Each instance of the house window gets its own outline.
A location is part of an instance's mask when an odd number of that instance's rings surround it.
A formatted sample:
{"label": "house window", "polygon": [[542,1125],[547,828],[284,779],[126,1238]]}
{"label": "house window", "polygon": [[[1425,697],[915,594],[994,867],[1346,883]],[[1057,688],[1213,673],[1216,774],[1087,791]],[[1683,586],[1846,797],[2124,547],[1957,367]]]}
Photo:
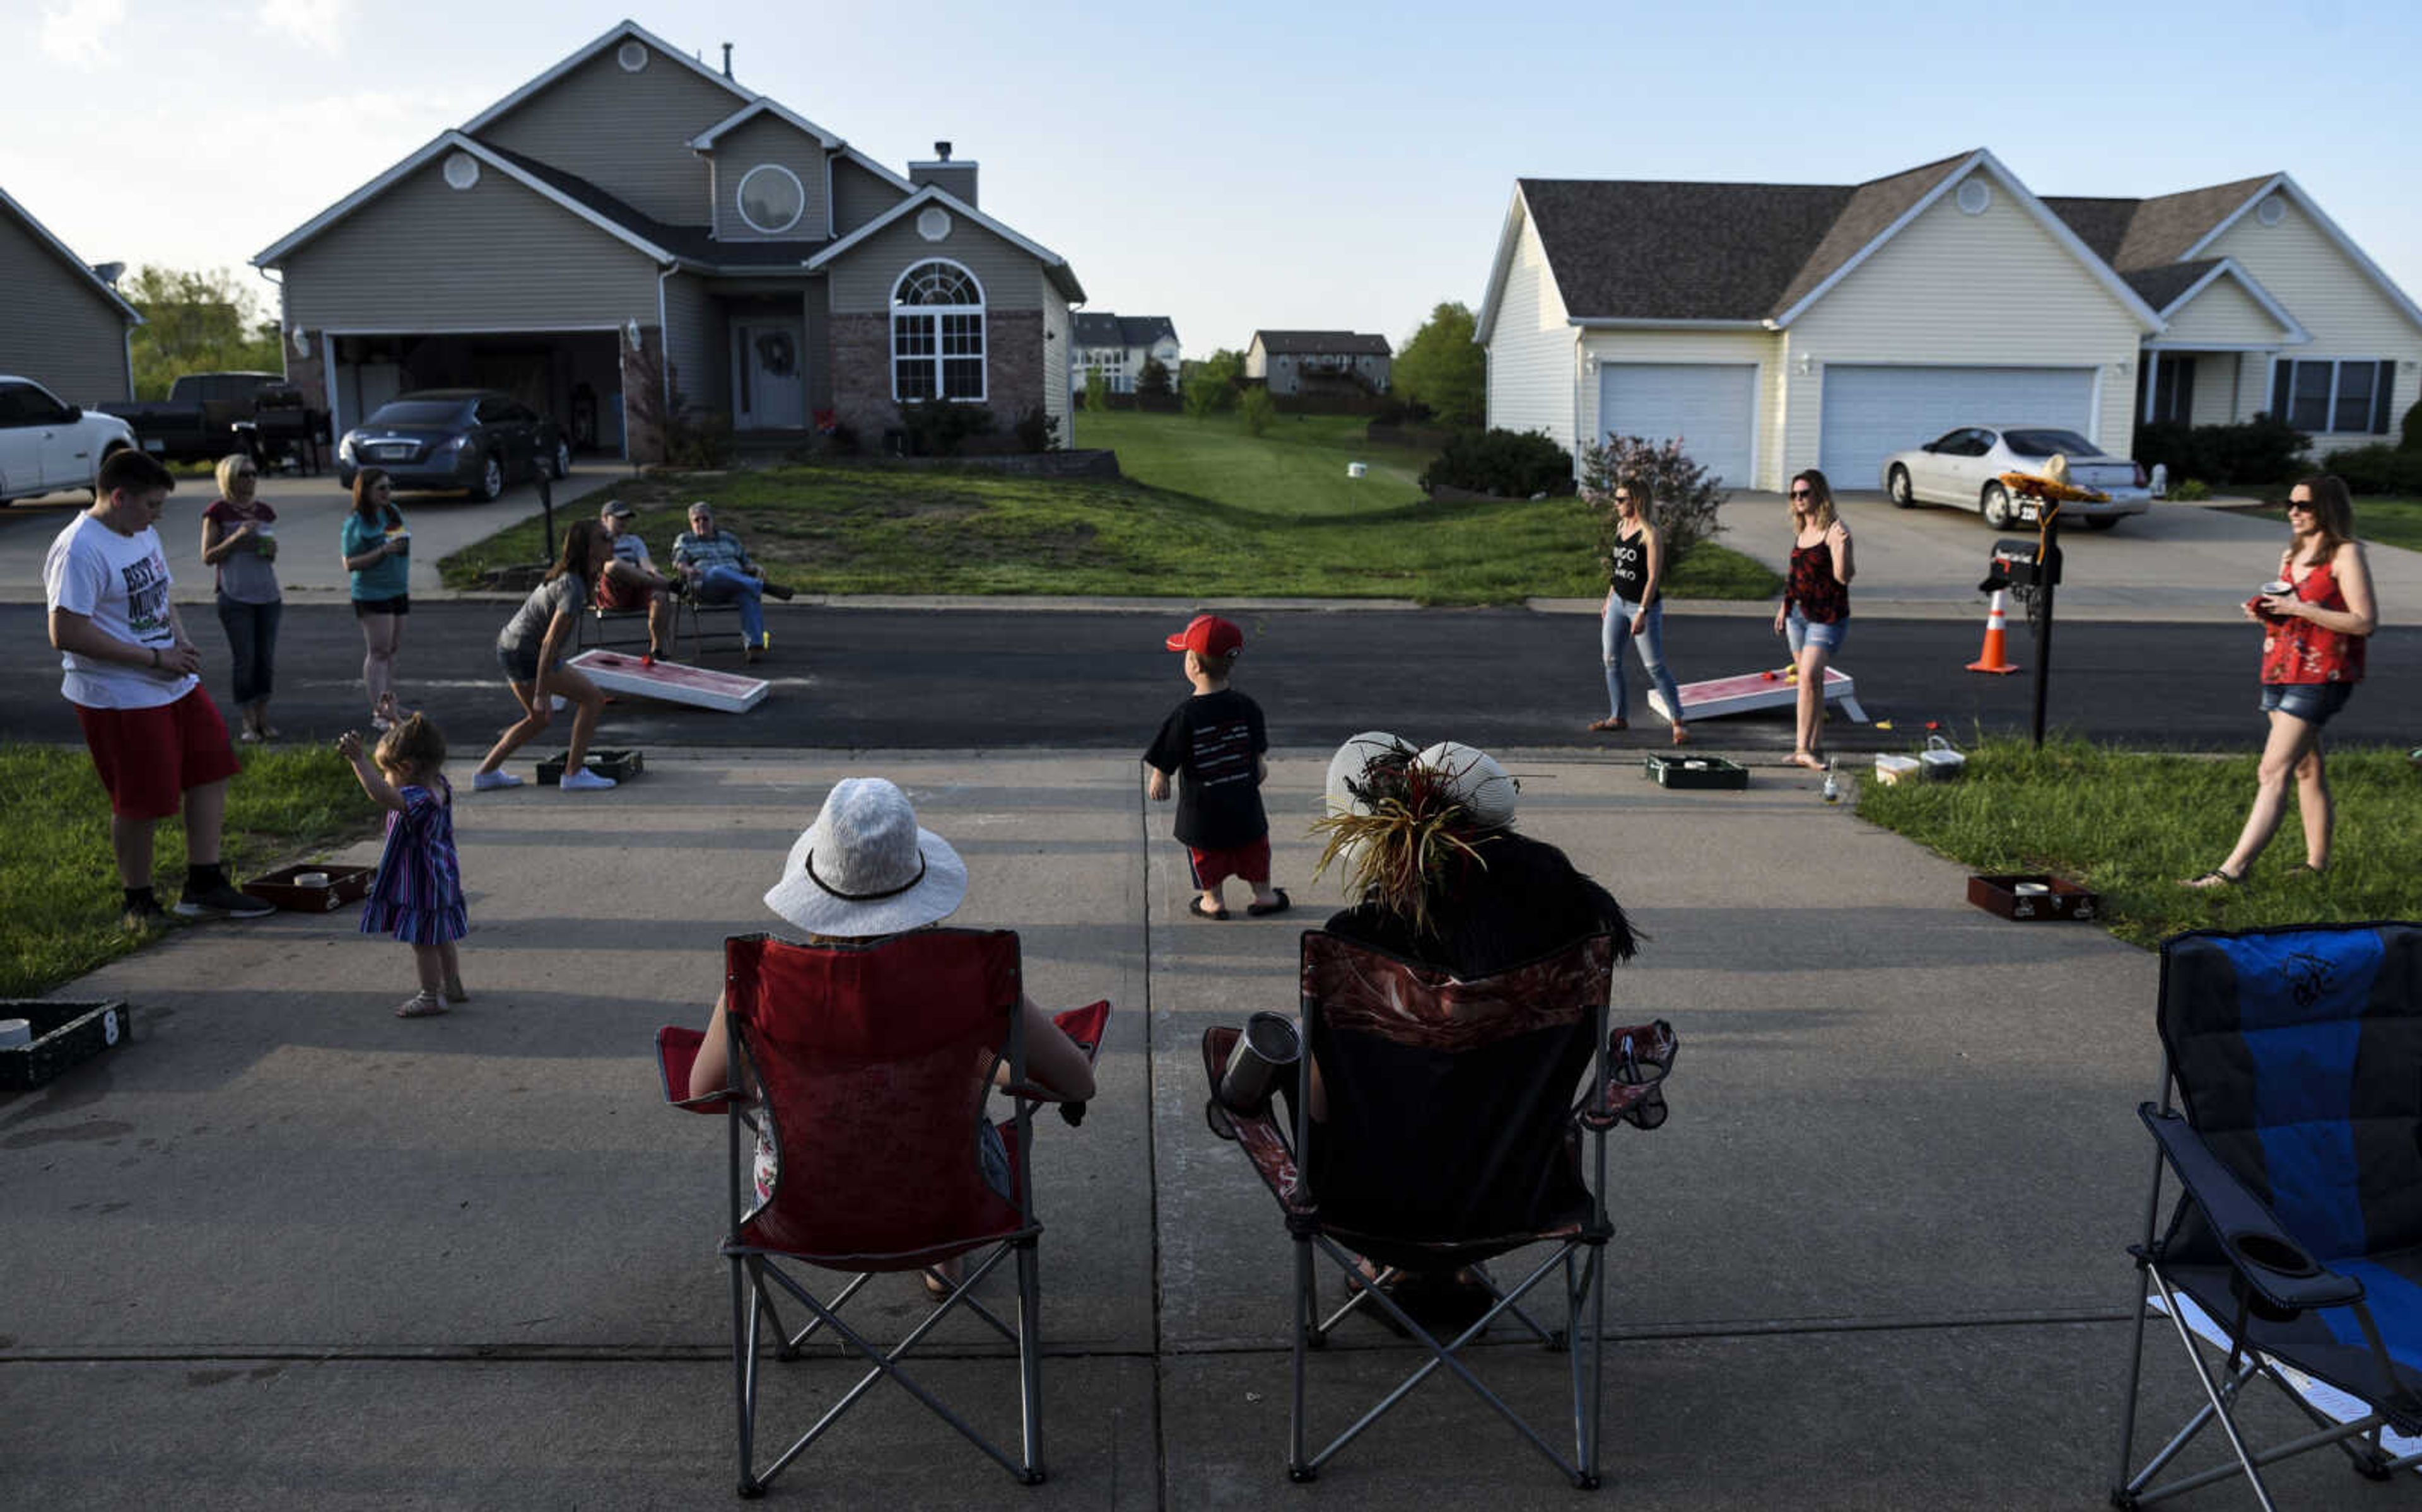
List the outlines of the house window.
{"label": "house window", "polygon": [[895,398],[904,401],[935,397],[979,402],[985,397],[985,326],[983,290],[971,273],[956,264],[936,259],[909,268],[894,288],[892,318],[892,353]]}
{"label": "house window", "polygon": [[2394,364],[2371,359],[2304,360],[2278,359],[2274,364],[2271,412],[2297,429],[2313,433],[2387,434],[2394,419]]}
{"label": "house window", "polygon": [[790,229],[799,219],[805,208],[805,193],[799,179],[788,167],[768,163],[753,167],[741,179],[737,191],[737,209],[746,223],[759,232],[771,235]]}

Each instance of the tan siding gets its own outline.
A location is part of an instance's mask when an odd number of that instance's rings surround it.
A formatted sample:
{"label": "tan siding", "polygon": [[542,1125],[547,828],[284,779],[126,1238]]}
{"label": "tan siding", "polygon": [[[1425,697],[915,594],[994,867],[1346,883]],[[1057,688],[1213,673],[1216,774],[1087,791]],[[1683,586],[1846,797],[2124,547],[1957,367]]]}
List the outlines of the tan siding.
{"label": "tan siding", "polygon": [[[2302,324],[2312,338],[2310,344],[2283,350],[2280,356],[2292,359],[2351,357],[2396,360],[2394,406],[2399,418],[2422,390],[2422,331],[2291,201],[2279,226],[2261,226],[2256,214],[2248,212],[2199,256],[2234,257]],[[2335,435],[2315,437],[2316,453],[2380,441],[2378,436]],[[2267,370],[2249,401],[2252,410],[2268,410]]]}
{"label": "tan siding", "polygon": [[888,311],[898,277],[914,265],[938,257],[965,266],[981,283],[988,308],[1034,310],[1042,308],[1045,281],[1035,257],[953,211],[950,234],[938,242],[927,242],[916,228],[917,214],[888,226],[840,257],[830,270],[833,309],[846,314]]}
{"label": "tan siding", "polygon": [[[2232,406],[2236,403],[2239,353],[2199,353],[2190,359],[2195,364],[2190,423],[2197,426],[2225,424],[2237,419]],[[2263,367],[2258,355],[2252,361],[2257,380]],[[2149,366],[2154,354],[2148,352],[2146,358]]]}
{"label": "tan siding", "polygon": [[122,312],[109,303],[90,281],[61,262],[54,251],[13,217],[0,213],[0,372],[33,379],[68,403],[124,402],[132,397],[126,344],[129,326]]}
{"label": "tan siding", "polygon": [[643,327],[657,323],[656,266],[651,258],[493,168],[485,169],[474,188],[457,192],[444,182],[440,163],[434,160],[289,256],[284,265],[289,318],[296,327],[402,333],[616,325],[636,318]]}
{"label": "tan siding", "polygon": [[1775,469],[1772,420],[1780,386],[1782,335],[1765,331],[1702,331],[1685,330],[1593,330],[1582,335],[1584,369],[1579,381],[1579,413],[1591,441],[1603,435],[1603,423],[1598,413],[1601,396],[1598,382],[1586,372],[1586,359],[1594,356],[1601,363],[1756,365],[1756,431],[1754,441],[1754,482],[1733,486],[1776,487],[1779,483],[1765,481]]}
{"label": "tan siding", "polygon": [[745,100],[669,59],[655,55],[638,74],[623,72],[615,59],[616,48],[608,47],[480,132],[481,137],[587,179],[656,220],[677,225],[704,226],[710,219],[708,166],[686,144],[742,107]]}
{"label": "tan siding", "polygon": [[678,273],[664,281],[665,351],[674,368],[674,382],[690,409],[729,413],[730,360],[728,328],[720,306],[700,279]]}
{"label": "tan siding", "polygon": [[[737,242],[773,239],[815,241],[826,235],[825,151],[819,143],[771,113],[762,114],[715,143],[716,235],[719,241]],[[738,210],[739,185],[751,169],[765,164],[780,165],[796,176],[805,194],[805,209],[794,226],[763,234],[752,228]]]}
{"label": "tan siding", "polygon": [[[1979,216],[1963,214],[1946,194],[1801,316],[1789,330],[1789,365],[1806,351],[1816,364],[1812,375],[1789,372],[1780,474],[1816,465],[1820,453],[1822,368],[1829,362],[2034,366],[2087,366],[2102,368],[2096,441],[2114,454],[2124,455],[2132,438],[2133,367],[2145,331],[2116,296],[1997,184],[1991,205]],[[2125,379],[2115,372],[2121,363],[2131,365]]]}
{"label": "tan siding", "polygon": [[2284,328],[2235,279],[2224,276],[2210,285],[2168,320],[2167,328],[2156,338],[2165,343],[2183,344],[2204,343],[2270,347],[2278,344],[2286,335]]}
{"label": "tan siding", "polygon": [[1581,382],[1575,351],[1575,332],[1566,322],[1565,308],[1549,273],[1542,244],[1526,214],[1518,232],[1488,343],[1487,413],[1489,426],[1521,431],[1543,430],[1568,450],[1574,446],[1576,384]]}
{"label": "tan siding", "polygon": [[833,235],[843,237],[876,219],[899,204],[906,195],[896,186],[845,158],[836,157],[832,164],[834,219]]}

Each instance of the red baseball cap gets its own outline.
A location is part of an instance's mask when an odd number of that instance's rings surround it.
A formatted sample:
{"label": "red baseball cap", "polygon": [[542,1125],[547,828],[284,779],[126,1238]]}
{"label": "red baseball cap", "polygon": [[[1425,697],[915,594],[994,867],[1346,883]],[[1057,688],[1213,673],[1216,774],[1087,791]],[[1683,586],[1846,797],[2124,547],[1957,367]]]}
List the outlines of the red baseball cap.
{"label": "red baseball cap", "polygon": [[1183,632],[1169,636],[1166,641],[1166,648],[1172,651],[1192,651],[1206,657],[1226,657],[1240,650],[1244,643],[1244,634],[1239,627],[1228,619],[1213,615],[1202,615],[1193,619]]}

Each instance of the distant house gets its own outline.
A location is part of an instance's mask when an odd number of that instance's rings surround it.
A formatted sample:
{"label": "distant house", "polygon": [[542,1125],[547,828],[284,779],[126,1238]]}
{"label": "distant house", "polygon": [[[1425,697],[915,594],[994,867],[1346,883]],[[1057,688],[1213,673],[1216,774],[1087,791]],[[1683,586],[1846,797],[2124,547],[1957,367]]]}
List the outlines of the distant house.
{"label": "distant house", "polygon": [[661,355],[691,409],[728,414],[737,433],[804,437],[819,422],[850,426],[870,444],[899,421],[899,403],[930,397],[986,405],[1005,429],[1032,410],[1067,420],[1069,307],[1085,296],[1067,260],[978,207],[977,166],[937,142],[935,158],[897,172],[782,104],[719,71],[626,20],[261,251],[254,262],[281,272],[291,379],[333,411],[338,432],[402,388],[464,383],[501,388],[570,424],[579,445],[624,451],[623,395]]}
{"label": "distant house", "polygon": [[1856,185],[1518,179],[1476,322],[1488,357],[1488,424],[1546,432],[1565,445],[1614,433],[1682,439],[1694,458],[1734,486],[1778,489],[1794,470],[1820,466],[1838,489],[1877,489],[1882,457],[1968,424],[2063,426],[2124,457],[2143,420],[2237,421],[2267,410],[2313,433],[2316,454],[2383,438],[2422,384],[2422,312],[2284,172],[2148,199],[2041,198],[1982,148]]}
{"label": "distant house", "polygon": [[134,394],[131,356],[131,331],[145,321],[139,313],[115,291],[111,278],[81,259],[4,191],[0,191],[0,372],[35,380],[65,402],[81,405],[132,400]]}
{"label": "distant house", "polygon": [[1351,384],[1376,394],[1389,389],[1392,349],[1385,336],[1339,331],[1297,331],[1257,330],[1245,353],[1245,378],[1265,381],[1271,394],[1291,395],[1304,392],[1307,387]]}
{"label": "distant house", "polygon": [[1082,394],[1089,372],[1102,371],[1109,393],[1133,393],[1144,362],[1156,359],[1168,369],[1172,388],[1179,373],[1183,351],[1172,322],[1166,316],[1130,317],[1083,311],[1074,316],[1070,368],[1071,393]]}

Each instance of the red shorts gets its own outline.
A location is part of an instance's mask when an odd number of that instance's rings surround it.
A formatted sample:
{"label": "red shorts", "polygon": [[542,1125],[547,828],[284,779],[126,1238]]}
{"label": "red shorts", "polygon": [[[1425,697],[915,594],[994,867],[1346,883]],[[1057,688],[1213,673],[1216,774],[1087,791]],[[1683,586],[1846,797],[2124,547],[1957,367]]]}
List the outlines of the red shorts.
{"label": "red shorts", "polygon": [[241,770],[221,714],[200,684],[170,705],[139,709],[75,708],[91,757],[117,816],[132,819],[160,819],[178,815],[185,790],[225,780]]}
{"label": "red shorts", "polygon": [[1232,876],[1257,886],[1266,883],[1269,878],[1271,854],[1267,836],[1264,835],[1243,846],[1216,850],[1206,850],[1187,847],[1196,887],[1207,891]]}
{"label": "red shorts", "polygon": [[609,574],[599,577],[596,589],[596,600],[600,607],[612,611],[636,611],[647,608],[656,590],[643,585],[625,585]]}

